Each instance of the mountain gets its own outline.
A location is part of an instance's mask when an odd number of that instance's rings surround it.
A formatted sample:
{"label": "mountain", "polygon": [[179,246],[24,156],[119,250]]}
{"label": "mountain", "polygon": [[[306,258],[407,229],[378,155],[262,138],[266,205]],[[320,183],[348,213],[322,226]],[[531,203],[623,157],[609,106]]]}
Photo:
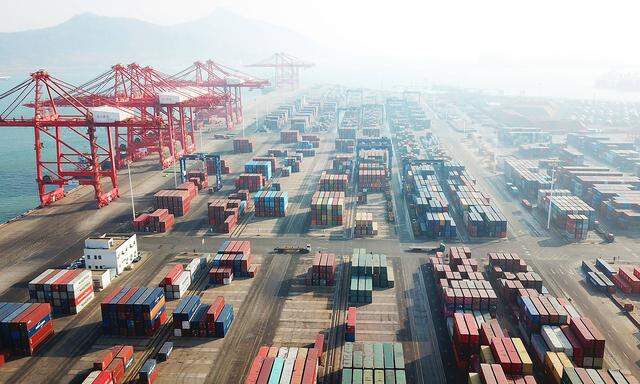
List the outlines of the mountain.
{"label": "mountain", "polygon": [[264,22],[240,16],[223,8],[219,8],[207,16],[193,21],[167,26],[158,25],[130,18],[105,17],[87,13],[79,15],[53,27],[12,33],[0,33],[0,68],[9,74],[23,76],[29,71],[44,68],[54,71],[74,71],[95,73],[116,63],[137,62],[144,65],[151,65],[162,71],[170,72],[184,68],[193,61],[211,58],[228,65],[238,67],[265,58],[278,51],[284,51],[306,59],[311,59],[321,47],[312,40],[291,30]]}

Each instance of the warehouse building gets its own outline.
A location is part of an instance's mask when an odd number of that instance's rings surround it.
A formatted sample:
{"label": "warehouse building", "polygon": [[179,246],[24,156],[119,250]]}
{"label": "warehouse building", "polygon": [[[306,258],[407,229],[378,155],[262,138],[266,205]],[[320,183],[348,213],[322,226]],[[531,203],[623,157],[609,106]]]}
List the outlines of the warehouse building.
{"label": "warehouse building", "polygon": [[85,264],[87,269],[98,270],[109,270],[112,278],[123,272],[122,271],[133,263],[133,261],[137,256],[138,251],[136,234],[129,236],[104,235],[97,237],[90,237],[85,240],[84,254]]}

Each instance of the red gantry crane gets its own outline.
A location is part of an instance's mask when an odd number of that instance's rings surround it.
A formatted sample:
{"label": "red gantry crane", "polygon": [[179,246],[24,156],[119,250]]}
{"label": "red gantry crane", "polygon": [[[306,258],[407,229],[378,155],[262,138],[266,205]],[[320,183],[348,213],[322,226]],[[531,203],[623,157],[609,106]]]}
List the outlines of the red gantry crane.
{"label": "red gantry crane", "polygon": [[[81,93],[77,87],[55,78],[43,70],[34,73],[26,80],[0,95],[0,104],[7,107],[0,112],[0,127],[28,127],[34,130],[36,166],[36,178],[41,206],[46,206],[65,196],[65,187],[75,180],[81,185],[93,185],[98,208],[105,206],[119,196],[117,174],[114,165],[115,159],[112,134],[114,129],[135,127],[145,129],[157,126],[159,122],[152,116],[143,116],[130,109],[122,107],[103,99],[98,105],[87,105],[83,101],[100,99],[99,96],[89,94],[85,90]],[[102,179],[109,179],[110,185],[106,189]],[[25,112],[32,116],[24,117]]]}
{"label": "red gantry crane", "polygon": [[218,92],[228,96],[227,103],[216,108],[210,109],[203,109],[198,111],[197,115],[201,121],[213,116],[224,118],[227,130],[232,130],[235,124],[240,124],[243,118],[242,111],[242,88],[255,89],[262,88],[269,85],[268,80],[260,79],[223,65],[212,60],[208,60],[205,62],[197,61],[187,68],[171,76],[167,80],[168,83],[175,86],[191,86],[204,87],[212,94]]}
{"label": "red gantry crane", "polygon": [[300,70],[313,67],[315,64],[310,62],[304,61],[286,53],[276,53],[268,58],[257,63],[255,63],[247,66],[250,67],[263,67],[274,68],[275,72],[274,82],[276,88],[294,90],[299,87],[300,79]]}
{"label": "red gantry crane", "polygon": [[193,153],[196,147],[194,135],[194,110],[206,108],[214,108],[226,104],[229,97],[218,92],[210,92],[204,87],[172,85],[167,80],[168,76],[151,68],[132,63],[126,66],[117,64],[108,71],[80,86],[74,94],[88,105],[95,106],[111,103],[123,107],[135,109],[141,116],[152,116],[162,123],[152,127],[130,127],[116,130],[115,141],[118,152],[115,165],[120,168],[133,161],[146,157],[149,153],[157,152],[162,169],[169,167],[184,154]]}

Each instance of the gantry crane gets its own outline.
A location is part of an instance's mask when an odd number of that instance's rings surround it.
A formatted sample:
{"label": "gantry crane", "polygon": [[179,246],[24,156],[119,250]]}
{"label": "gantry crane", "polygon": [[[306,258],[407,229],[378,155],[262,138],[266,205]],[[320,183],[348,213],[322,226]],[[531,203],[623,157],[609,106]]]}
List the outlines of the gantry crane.
{"label": "gantry crane", "polygon": [[262,88],[269,85],[269,81],[257,78],[242,72],[223,65],[212,60],[208,60],[205,62],[197,61],[187,68],[171,76],[167,80],[168,83],[175,86],[192,86],[205,87],[211,92],[219,92],[228,96],[227,103],[223,106],[218,107],[214,109],[205,109],[198,111],[198,114],[203,120],[211,116],[217,116],[225,119],[225,125],[228,130],[232,130],[235,124],[240,124],[243,118],[242,111],[242,88],[255,89]]}
{"label": "gantry crane", "polygon": [[304,61],[288,54],[280,52],[273,55],[266,59],[254,64],[248,65],[248,67],[263,67],[274,68],[275,74],[274,78],[275,88],[284,89],[294,90],[298,88],[300,83],[300,70],[313,67],[315,64],[310,62]]}
{"label": "gantry crane", "polygon": [[[194,109],[214,108],[227,102],[228,96],[217,92],[212,92],[200,87],[171,85],[167,80],[168,76],[151,68],[132,63],[126,66],[117,64],[108,71],[78,87],[71,93],[90,106],[99,106],[108,103],[137,110],[142,116],[154,116],[161,122],[155,127],[132,127],[116,131],[116,145],[119,150],[115,165],[120,168],[131,162],[144,157],[151,152],[157,152],[162,169],[171,165],[183,155],[194,152],[196,145],[194,135]],[[56,100],[55,103],[64,103],[64,100]]]}
{"label": "gantry crane", "polygon": [[[98,208],[103,207],[119,196],[117,174],[114,165],[115,159],[112,133],[114,129],[136,127],[147,128],[156,127],[160,123],[152,116],[143,116],[132,109],[124,108],[105,100],[98,106],[93,107],[85,104],[72,94],[78,94],[78,88],[61,80],[55,78],[43,70],[34,73],[26,80],[0,95],[0,105],[8,105],[0,114],[0,127],[28,127],[34,129],[36,166],[36,178],[41,206],[47,206],[65,196],[65,187],[75,180],[81,185],[91,185],[94,189],[94,193]],[[102,182],[104,178],[110,179],[111,187],[106,191]],[[84,91],[83,97],[87,100],[99,98]],[[30,117],[24,117],[25,112],[29,113]]]}

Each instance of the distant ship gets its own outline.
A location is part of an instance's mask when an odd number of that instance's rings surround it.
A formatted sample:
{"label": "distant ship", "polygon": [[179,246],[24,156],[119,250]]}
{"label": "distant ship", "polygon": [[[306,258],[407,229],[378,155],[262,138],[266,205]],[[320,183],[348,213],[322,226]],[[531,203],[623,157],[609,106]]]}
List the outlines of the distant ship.
{"label": "distant ship", "polygon": [[1,74],[0,72],[0,80],[7,80],[11,77]]}

